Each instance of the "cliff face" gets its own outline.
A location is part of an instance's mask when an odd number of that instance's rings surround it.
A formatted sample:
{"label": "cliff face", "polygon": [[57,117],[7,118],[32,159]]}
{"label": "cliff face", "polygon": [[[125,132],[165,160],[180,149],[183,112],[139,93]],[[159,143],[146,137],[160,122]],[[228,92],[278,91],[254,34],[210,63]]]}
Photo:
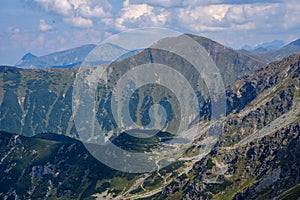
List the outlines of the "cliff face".
{"label": "cliff face", "polygon": [[76,69],[70,69],[66,70],[62,69],[36,70],[23,70],[11,67],[0,67],[0,80],[2,87],[0,93],[0,117],[1,115],[0,129],[13,133],[16,133],[29,136],[41,133],[49,132],[61,134],[74,134],[74,123],[70,120],[72,113],[72,86]]}
{"label": "cliff face", "polygon": [[193,168],[186,176],[182,176],[176,179],[161,192],[160,197],[179,196],[184,199],[258,199],[278,197],[280,199],[294,199],[299,196],[300,169],[299,154],[299,147],[300,122],[299,113],[300,109],[299,105],[300,69],[300,55],[295,55],[272,64],[245,78],[238,81],[230,86],[227,91],[228,98],[231,114],[229,114],[225,120],[222,136],[213,150],[205,157],[195,164]]}

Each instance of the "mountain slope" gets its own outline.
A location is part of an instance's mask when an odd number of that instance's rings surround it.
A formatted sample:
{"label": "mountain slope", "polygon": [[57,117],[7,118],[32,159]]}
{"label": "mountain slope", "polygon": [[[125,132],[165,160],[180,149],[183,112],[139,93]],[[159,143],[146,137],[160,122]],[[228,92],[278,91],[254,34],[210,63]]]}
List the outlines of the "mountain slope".
{"label": "mountain slope", "polygon": [[279,60],[283,58],[300,52],[300,39],[298,39],[288,44],[277,50],[271,50],[259,52],[252,52],[248,55],[250,55],[252,54],[260,57],[264,60],[268,61],[272,61]]}
{"label": "mountain slope", "polygon": [[197,162],[191,171],[184,176],[179,177],[164,188],[161,193],[157,193],[152,199],[159,198],[173,197],[187,199],[270,199],[276,197],[288,199],[288,197],[299,197],[300,195],[298,188],[300,181],[300,163],[299,156],[300,148],[299,144],[300,136],[300,95],[299,91],[300,85],[300,54],[283,59],[285,60],[273,63],[259,71],[245,78],[238,81],[228,88],[227,92],[230,115],[225,118],[223,132],[220,140],[210,154]]}
{"label": "mountain slope", "polygon": [[239,50],[239,52],[261,61],[269,63],[270,62],[283,59],[285,57],[291,56],[291,55],[295,54],[300,53],[300,39],[298,39],[278,49],[271,49],[261,47],[253,50],[251,49],[243,49]]}
{"label": "mountain slope", "polygon": [[298,53],[300,52],[300,39],[296,40],[283,47],[276,51],[268,53],[265,55],[272,57],[276,59],[281,59],[285,57],[293,54]]}
{"label": "mountain slope", "polygon": [[0,131],[0,153],[1,157],[0,162],[0,198],[3,199],[86,199],[93,199],[92,195],[98,192],[102,192],[108,189],[112,192],[118,192],[119,189],[134,181],[136,175],[132,175],[118,172],[109,168],[96,160],[90,154],[84,147],[82,143],[74,140],[66,142],[60,135],[55,135],[56,139],[51,140],[35,138],[30,138],[18,135],[15,135]]}
{"label": "mountain slope", "polygon": [[72,113],[71,102],[73,81],[76,73],[76,69],[70,69],[66,70],[60,69],[43,70],[37,69],[25,70],[12,67],[0,67],[0,83],[2,87],[0,87],[0,129],[8,131],[13,133],[17,133],[26,135],[31,133],[35,135],[36,134],[48,132],[75,135],[73,120],[70,120]]}
{"label": "mountain slope", "polygon": [[239,52],[240,51],[235,51],[224,46],[212,40],[194,35],[188,35],[202,45],[209,54],[216,64],[220,71],[220,73],[226,86],[247,75],[263,67],[265,63],[254,58],[248,56]]}
{"label": "mountain slope", "polygon": [[[0,83],[4,86],[0,88],[0,130],[26,135],[31,134],[36,134],[48,132],[76,136],[77,134],[72,117],[72,98],[73,84],[78,68],[64,69],[20,69],[2,66],[0,69]],[[228,48],[206,38],[189,35],[203,46],[208,52],[220,71],[226,86],[238,79],[262,67],[265,64]],[[109,68],[114,68],[112,75],[112,79],[116,79],[129,70],[134,67],[136,63],[143,64],[151,62],[164,64],[176,68],[186,75],[187,80],[193,80],[195,74],[189,70],[193,67],[187,61],[169,52],[149,48],[137,54],[113,63]],[[133,105],[136,109],[134,111],[137,119],[141,119],[145,124],[148,119],[147,108],[141,114],[138,110],[149,103],[142,90],[136,93],[141,98],[137,98]],[[109,94],[112,92],[106,87],[102,87],[99,98],[99,110],[105,110],[109,109],[110,103]],[[105,115],[98,114],[100,125],[108,131],[112,130],[115,126],[111,116],[107,111]],[[148,95],[160,92],[161,99],[168,95],[161,89],[152,90],[148,91]],[[205,92],[199,88],[200,96],[202,103],[205,99]],[[205,88],[202,78],[196,77],[202,88]],[[135,60],[135,64],[130,61]]]}
{"label": "mountain slope", "polygon": [[[44,134],[29,138],[1,132],[0,137],[1,162],[0,167],[3,172],[0,193],[1,197],[13,197],[17,195],[22,198],[35,198],[48,196],[54,198],[90,199],[92,195],[102,199],[145,199],[268,199],[276,197],[283,199],[289,199],[300,196],[299,192],[300,174],[299,146],[300,138],[300,78],[300,54],[273,63],[262,69],[228,86],[227,91],[227,96],[229,108],[228,115],[224,120],[224,127],[221,137],[212,150],[205,156],[199,154],[204,145],[200,138],[194,142],[181,158],[168,167],[146,174],[130,174],[118,173],[109,169],[96,161],[86,151],[80,142],[57,135]],[[213,122],[209,125],[205,121],[199,125],[199,131],[207,131],[207,126],[213,126],[218,122]],[[132,148],[131,143],[122,143],[122,136],[119,141],[126,148]]]}
{"label": "mountain slope", "polygon": [[270,50],[277,50],[283,47],[284,45],[285,47],[285,42],[280,40],[275,40],[273,41],[264,43],[256,45],[252,47],[248,45],[245,45],[241,48],[251,52],[254,51],[254,52],[258,50],[259,49],[264,49],[265,51]]}

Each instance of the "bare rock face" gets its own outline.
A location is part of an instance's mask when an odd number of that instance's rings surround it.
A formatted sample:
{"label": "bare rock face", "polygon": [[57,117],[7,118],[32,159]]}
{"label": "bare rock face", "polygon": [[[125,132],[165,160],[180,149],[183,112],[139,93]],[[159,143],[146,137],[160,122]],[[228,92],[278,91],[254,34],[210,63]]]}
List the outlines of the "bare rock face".
{"label": "bare rock face", "polygon": [[229,110],[229,114],[225,120],[223,132],[219,142],[209,155],[197,162],[186,177],[182,176],[165,188],[161,194],[161,197],[166,197],[172,195],[180,195],[182,199],[216,199],[222,196],[235,199],[254,199],[262,197],[269,199],[277,197],[286,198],[299,195],[297,192],[297,185],[300,181],[299,141],[300,139],[299,98],[299,89],[300,83],[299,79],[300,59],[300,55],[295,55],[272,64],[231,85],[227,91]]}

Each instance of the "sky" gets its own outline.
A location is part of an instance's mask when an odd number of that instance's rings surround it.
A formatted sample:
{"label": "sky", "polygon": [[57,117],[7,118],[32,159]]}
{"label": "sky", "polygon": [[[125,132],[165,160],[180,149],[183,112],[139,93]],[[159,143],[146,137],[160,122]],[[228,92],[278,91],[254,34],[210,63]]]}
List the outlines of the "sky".
{"label": "sky", "polygon": [[239,48],[247,44],[251,46],[274,40],[282,40],[287,43],[300,38],[300,0],[294,0],[179,0],[150,0],[146,1],[140,0],[0,0],[0,65],[14,65],[25,54],[29,52],[35,55],[39,56],[87,44],[97,44],[112,35],[131,29],[147,27],[159,27],[172,29],[180,32],[196,34],[207,37],[232,48]]}

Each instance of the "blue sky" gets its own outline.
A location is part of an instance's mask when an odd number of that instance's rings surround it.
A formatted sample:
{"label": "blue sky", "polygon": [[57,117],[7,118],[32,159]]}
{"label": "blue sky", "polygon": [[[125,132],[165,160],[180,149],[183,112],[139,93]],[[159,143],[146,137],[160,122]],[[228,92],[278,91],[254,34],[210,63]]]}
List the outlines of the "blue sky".
{"label": "blue sky", "polygon": [[238,48],[246,44],[253,45],[278,39],[287,42],[300,38],[300,0],[261,0],[190,0],[106,0],[0,0],[0,64],[13,65],[26,53],[30,52],[38,56],[90,43],[98,43],[113,34],[130,29],[146,27],[161,27],[173,29],[182,32],[191,33],[208,37],[233,48]]}

